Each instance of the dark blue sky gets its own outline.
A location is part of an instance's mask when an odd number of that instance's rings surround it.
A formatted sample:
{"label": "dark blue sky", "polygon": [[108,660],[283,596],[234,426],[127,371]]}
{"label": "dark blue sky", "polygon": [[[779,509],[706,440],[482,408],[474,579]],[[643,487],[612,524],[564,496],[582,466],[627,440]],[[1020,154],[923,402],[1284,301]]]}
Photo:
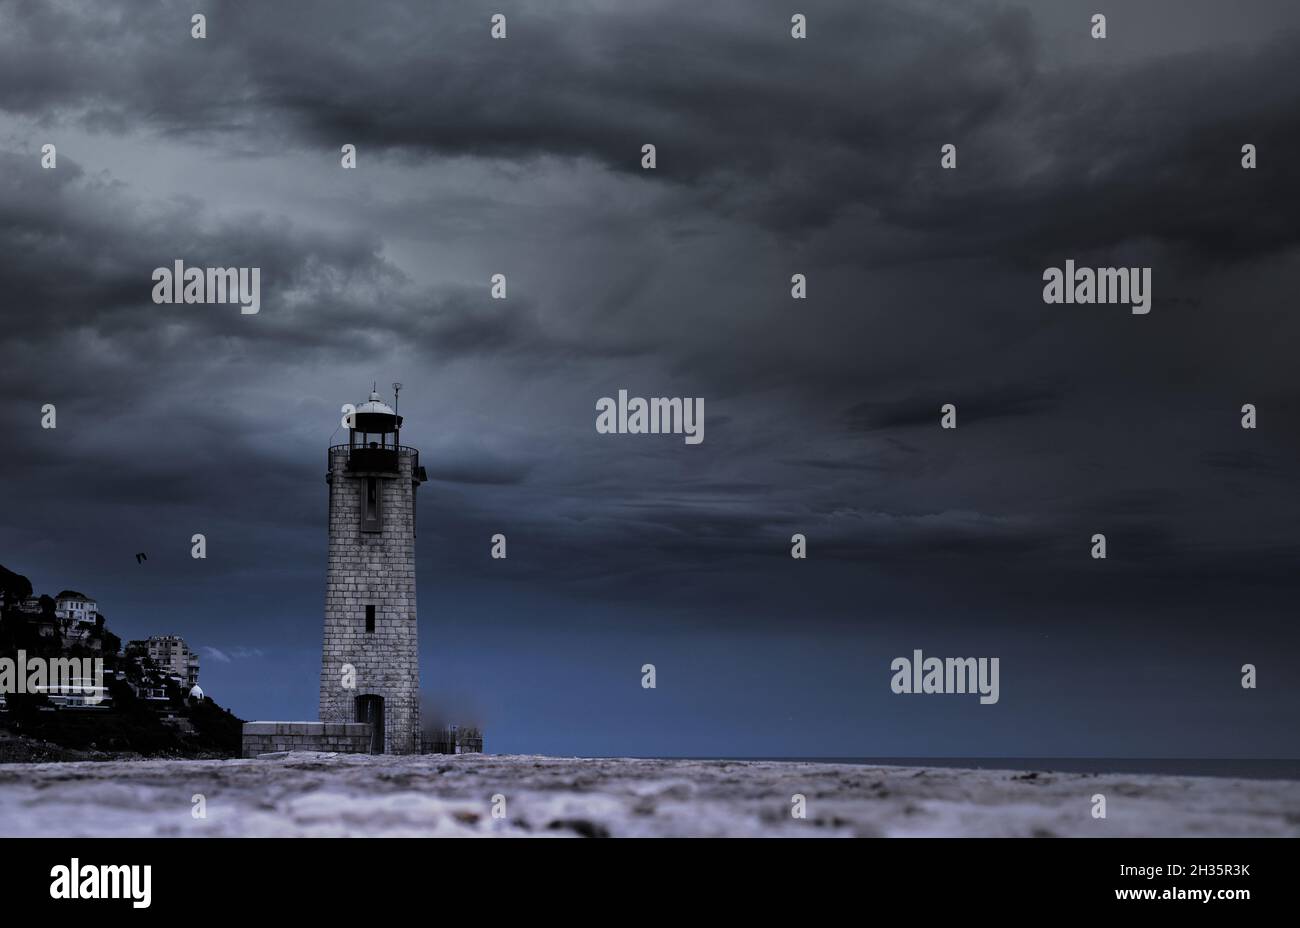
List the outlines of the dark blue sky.
{"label": "dark blue sky", "polygon": [[[203,688],[245,718],[315,718],[325,567],[325,457],[343,404],[402,381],[403,441],[421,449],[419,619],[426,711],[485,726],[492,752],[806,756],[1299,756],[1300,679],[1296,318],[1300,8],[1291,2],[1151,3],[1110,13],[1107,40],[1089,37],[1092,3],[808,4],[809,39],[789,39],[789,9],[772,4],[504,4],[510,38],[490,40],[486,15],[454,4],[208,3],[209,39],[189,38],[189,6],[103,3],[86,10],[0,0],[0,392],[1,562],[49,594],[71,586],[94,596],[122,638],[176,632],[201,651]],[[151,271],[174,262],[262,268],[262,311],[151,303]],[[1042,303],[1042,270],[1071,258],[1081,265],[1152,267],[1152,310]],[[706,439],[596,434],[596,401],[623,388],[635,395],[704,397]],[[889,662],[919,647],[926,655],[1000,658],[1000,698],[893,695]],[[809,275],[808,300],[789,299],[793,272]],[[940,171],[939,147],[958,145],[958,170]],[[488,299],[492,274],[508,275],[508,300]],[[959,429],[939,429],[941,404],[957,404]],[[1089,558],[1092,533],[1107,533],[1109,559]],[[642,143],[658,145],[658,170],[640,170]],[[808,560],[788,557],[793,532],[808,536]],[[1241,664],[1258,665],[1259,689],[1240,688]],[[342,144],[358,146],[358,170],[339,169]],[[508,560],[488,557],[495,532],[509,537]],[[1241,144],[1258,146],[1259,168],[1241,170]],[[189,558],[192,533],[207,535],[208,559]],[[1246,402],[1259,407],[1259,429],[1238,427]],[[58,169],[40,169],[44,143],[58,144]],[[58,429],[39,428],[44,403],[58,406]],[[658,689],[639,686],[645,662],[657,665]]]}

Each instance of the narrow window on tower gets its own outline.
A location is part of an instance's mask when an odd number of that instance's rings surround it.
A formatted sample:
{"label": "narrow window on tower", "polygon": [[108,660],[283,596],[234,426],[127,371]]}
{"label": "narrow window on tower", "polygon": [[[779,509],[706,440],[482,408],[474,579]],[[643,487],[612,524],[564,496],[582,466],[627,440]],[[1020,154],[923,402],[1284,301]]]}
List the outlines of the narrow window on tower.
{"label": "narrow window on tower", "polygon": [[375,629],[375,605],[366,605],[366,633],[374,633]]}
{"label": "narrow window on tower", "polygon": [[366,532],[382,532],[382,487],[376,477],[367,477],[363,493],[361,512],[361,531]]}

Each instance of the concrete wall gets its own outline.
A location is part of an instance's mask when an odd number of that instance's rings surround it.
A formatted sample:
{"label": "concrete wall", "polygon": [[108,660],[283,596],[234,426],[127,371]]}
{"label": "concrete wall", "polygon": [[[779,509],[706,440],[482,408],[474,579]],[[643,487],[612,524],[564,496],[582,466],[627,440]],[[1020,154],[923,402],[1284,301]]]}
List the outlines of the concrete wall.
{"label": "concrete wall", "polygon": [[426,754],[449,754],[482,753],[484,743],[481,729],[474,728],[456,729],[448,727],[424,733],[422,752]]}
{"label": "concrete wall", "polygon": [[241,757],[254,757],[261,754],[285,751],[308,751],[350,753],[369,753],[372,727],[366,723],[285,722],[275,721],[256,721],[243,724]]}
{"label": "concrete wall", "polygon": [[[391,753],[418,753],[421,748],[415,558],[416,454],[408,449],[399,452],[399,474],[378,478],[382,500],[382,533],[361,532],[362,495],[366,487],[366,478],[346,471],[347,451],[330,453],[328,563],[318,718],[325,722],[354,722],[357,718],[356,697],[375,694],[384,698],[385,751]],[[355,667],[355,688],[343,688],[343,665]],[[366,607],[375,605],[375,632],[366,632]]]}

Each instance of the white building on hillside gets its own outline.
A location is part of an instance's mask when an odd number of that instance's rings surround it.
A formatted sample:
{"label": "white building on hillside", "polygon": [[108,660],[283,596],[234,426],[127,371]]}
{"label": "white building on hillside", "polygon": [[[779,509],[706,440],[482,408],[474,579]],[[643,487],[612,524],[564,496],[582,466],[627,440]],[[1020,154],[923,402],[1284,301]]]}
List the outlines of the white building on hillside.
{"label": "white building on hillside", "polygon": [[65,590],[56,597],[55,613],[56,617],[65,621],[86,621],[93,622],[97,613],[97,603],[79,592],[69,590]]}

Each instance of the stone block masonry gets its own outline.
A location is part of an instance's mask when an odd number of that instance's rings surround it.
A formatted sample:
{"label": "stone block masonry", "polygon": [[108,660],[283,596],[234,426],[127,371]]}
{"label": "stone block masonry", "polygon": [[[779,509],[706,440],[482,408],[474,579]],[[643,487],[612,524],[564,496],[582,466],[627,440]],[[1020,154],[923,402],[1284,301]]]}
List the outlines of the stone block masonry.
{"label": "stone block masonry", "polygon": [[[361,721],[358,699],[379,697],[385,753],[417,753],[421,750],[415,559],[416,451],[405,447],[397,451],[397,467],[394,473],[371,475],[349,469],[348,448],[330,451],[328,562],[319,707],[319,718],[325,722]],[[372,484],[378,497],[378,531],[363,527],[363,509]],[[355,670],[354,689],[345,687],[345,666]]]}
{"label": "stone block masonry", "polygon": [[369,753],[372,733],[371,724],[360,722],[305,722],[255,721],[244,724],[242,732],[241,757],[249,758],[264,754],[287,751],[303,751],[349,753]]}

